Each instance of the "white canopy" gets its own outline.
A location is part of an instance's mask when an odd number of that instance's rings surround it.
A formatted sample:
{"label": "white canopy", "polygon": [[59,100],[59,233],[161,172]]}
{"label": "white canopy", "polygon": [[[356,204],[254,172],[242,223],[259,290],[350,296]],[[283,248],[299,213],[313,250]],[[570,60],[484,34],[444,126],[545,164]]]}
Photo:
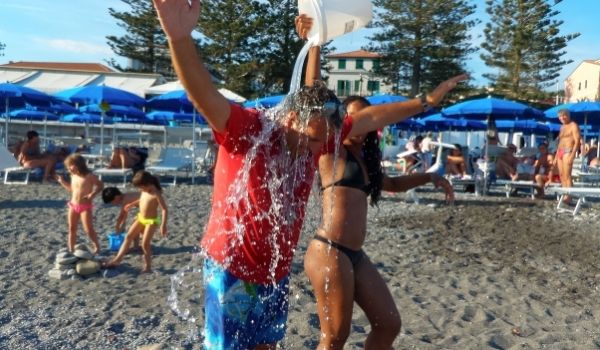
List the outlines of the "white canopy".
{"label": "white canopy", "polygon": [[[170,82],[165,84],[153,86],[145,90],[146,95],[160,95],[171,91],[180,90],[184,90],[184,88],[178,79],[177,81]],[[231,101],[238,103],[244,103],[247,99],[240,95],[230,90],[223,88],[217,90],[226,98]]]}

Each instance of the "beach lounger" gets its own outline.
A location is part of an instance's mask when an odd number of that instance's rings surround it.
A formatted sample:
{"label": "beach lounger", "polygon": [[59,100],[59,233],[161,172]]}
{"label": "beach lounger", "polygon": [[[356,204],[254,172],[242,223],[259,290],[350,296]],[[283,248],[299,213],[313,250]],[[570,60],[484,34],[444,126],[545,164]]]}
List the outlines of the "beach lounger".
{"label": "beach lounger", "polygon": [[528,191],[532,199],[536,198],[535,197],[535,190],[538,186],[534,181],[530,180],[515,180],[497,179],[494,185],[503,186],[505,190],[506,197],[509,198],[514,191],[518,189],[524,189]]}
{"label": "beach lounger", "polygon": [[189,148],[173,147],[167,147],[162,150],[158,163],[146,167],[146,170],[158,176],[173,176],[173,183],[163,183],[168,184],[177,185],[177,174],[184,171],[189,172],[192,166],[192,152]]}
{"label": "beach lounger", "polygon": [[[587,197],[600,197],[600,188],[596,187],[572,187],[568,188],[562,187],[555,187],[548,189],[548,192],[552,192],[556,193],[559,197],[558,203],[556,208],[560,212],[566,212],[570,213],[574,216],[578,213],[581,207],[585,202]],[[577,201],[574,208],[569,206],[565,206],[564,201],[565,196],[577,197]]]}
{"label": "beach lounger", "polygon": [[[4,147],[0,147],[0,171],[4,174],[3,179],[3,184],[28,184],[29,179],[32,168],[26,168],[20,165],[12,154]],[[9,180],[11,174],[24,174],[24,180]]]}
{"label": "beach lounger", "polygon": [[127,185],[127,180],[128,176],[132,176],[133,174],[133,170],[129,168],[122,169],[116,168],[101,168],[97,169],[92,170],[99,178],[101,181],[103,176],[120,177],[122,177],[123,181],[122,187],[126,187]]}

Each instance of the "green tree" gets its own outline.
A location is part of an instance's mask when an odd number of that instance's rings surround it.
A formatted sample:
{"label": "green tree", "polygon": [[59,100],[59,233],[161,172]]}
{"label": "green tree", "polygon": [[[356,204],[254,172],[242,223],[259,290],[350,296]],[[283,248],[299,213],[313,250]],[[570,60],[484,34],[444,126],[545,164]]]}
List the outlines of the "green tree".
{"label": "green tree", "polygon": [[298,13],[296,0],[267,0],[267,11],[263,17],[262,27],[259,34],[258,43],[259,50],[257,50],[259,64],[260,76],[257,86],[257,91],[259,95],[263,95],[273,93],[285,93],[289,88],[290,82],[296,58],[304,43],[299,38],[295,31],[294,20]]}
{"label": "green tree", "polygon": [[265,24],[263,15],[267,12],[266,4],[253,0],[203,0],[198,30],[203,35],[200,42],[201,52],[205,60],[222,79],[225,87],[247,97],[252,95],[255,82],[260,75],[259,62],[256,56],[261,49],[258,44],[257,34]]}
{"label": "green tree", "polygon": [[[464,0],[374,0],[376,16],[372,26],[380,29],[370,38],[373,42],[366,50],[378,52],[382,56],[377,74],[386,78],[387,82],[393,84],[397,92],[404,92],[414,96],[423,91],[431,89],[443,80],[466,71],[465,64],[467,56],[478,50],[470,44],[469,30],[479,21],[469,18],[474,12],[475,6]],[[454,94],[465,92],[459,89],[454,91]]]}
{"label": "green tree", "polygon": [[559,28],[563,22],[553,18],[561,12],[552,8],[562,0],[553,0],[551,5],[549,0],[486,0],[486,11],[491,17],[484,30],[485,41],[481,46],[486,52],[481,54],[481,59],[496,72],[483,75],[490,80],[495,92],[517,99],[529,99],[543,96],[543,89],[554,84],[562,67],[572,61],[563,59],[564,49],[569,41],[577,37],[579,33],[560,35]]}
{"label": "green tree", "polygon": [[160,73],[167,77],[174,77],[174,72],[172,66],[166,37],[160,26],[155,9],[151,1],[143,0],[120,0],[131,7],[130,11],[121,12],[109,7],[109,14],[118,21],[118,25],[126,31],[126,34],[122,36],[107,35],[108,44],[117,55],[130,59],[134,62],[133,66],[128,68],[122,67],[113,60],[109,63],[116,68],[122,70],[153,73]]}

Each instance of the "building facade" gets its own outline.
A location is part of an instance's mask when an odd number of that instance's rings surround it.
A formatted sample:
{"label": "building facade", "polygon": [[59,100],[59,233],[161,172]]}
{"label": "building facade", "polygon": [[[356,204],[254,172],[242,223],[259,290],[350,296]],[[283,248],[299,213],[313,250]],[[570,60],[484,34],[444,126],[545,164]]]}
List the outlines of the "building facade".
{"label": "building facade", "polygon": [[363,50],[328,55],[325,57],[329,70],[328,87],[335,92],[338,97],[343,98],[352,95],[368,96],[392,93],[392,85],[385,83],[382,77],[378,77],[373,73],[378,67],[381,55]]}
{"label": "building facade", "polygon": [[600,60],[585,60],[579,64],[575,70],[569,75],[565,81],[565,102],[594,101],[600,101]]}

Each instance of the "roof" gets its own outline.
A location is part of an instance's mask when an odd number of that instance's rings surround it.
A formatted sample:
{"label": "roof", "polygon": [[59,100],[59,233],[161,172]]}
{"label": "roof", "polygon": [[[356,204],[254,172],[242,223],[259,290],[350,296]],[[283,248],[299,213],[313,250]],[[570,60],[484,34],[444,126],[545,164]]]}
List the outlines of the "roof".
{"label": "roof", "polygon": [[584,60],[583,62],[589,63],[597,65],[600,65],[600,60]]}
{"label": "roof", "polygon": [[326,56],[328,58],[368,58],[372,59],[375,58],[379,58],[382,56],[377,53],[371,52],[364,50],[358,50],[354,51],[342,53],[331,54]]}
{"label": "roof", "polygon": [[42,69],[49,70],[54,69],[58,70],[77,71],[91,72],[104,73],[111,73],[116,71],[102,64],[98,63],[84,63],[62,62],[36,62],[20,61],[18,62],[10,62],[7,64],[0,65],[0,67],[26,68],[33,69]]}
{"label": "roof", "polygon": [[145,97],[145,90],[154,85],[164,83],[165,79],[159,74],[137,73],[124,73],[112,71],[106,72],[88,71],[60,69],[17,67],[9,65],[0,65],[0,82],[8,82],[33,88],[49,94],[54,94],[65,89],[90,85],[104,85],[122,89],[133,93],[141,97]]}

